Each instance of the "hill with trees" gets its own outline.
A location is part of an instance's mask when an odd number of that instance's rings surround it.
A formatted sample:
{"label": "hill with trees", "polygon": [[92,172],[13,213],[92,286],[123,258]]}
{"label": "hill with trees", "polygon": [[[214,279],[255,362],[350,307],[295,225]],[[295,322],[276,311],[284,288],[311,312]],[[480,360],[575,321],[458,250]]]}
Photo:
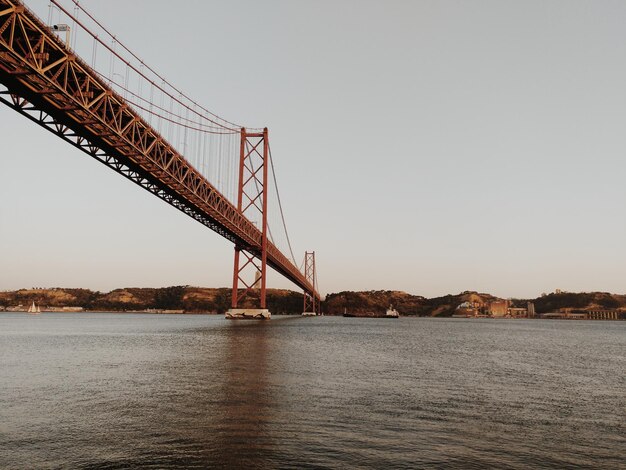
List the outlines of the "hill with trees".
{"label": "hill with trees", "polygon": [[[80,307],[88,311],[163,311],[187,313],[210,313],[223,314],[229,309],[231,300],[231,288],[208,288],[188,286],[173,286],[161,288],[121,288],[105,293],[83,289],[61,288],[40,289],[39,288],[0,292],[0,311],[21,306],[25,309],[34,301],[43,309],[59,309],[65,307]],[[470,291],[433,298],[429,298],[400,291],[345,291],[328,294],[321,307],[325,315],[341,315],[345,312],[359,316],[380,315],[391,305],[403,316],[451,317],[460,304],[474,305],[481,312],[486,312],[491,302],[501,299],[489,294]],[[525,307],[529,301],[534,303],[537,314],[552,312],[568,311],[573,313],[600,310],[626,310],[626,296],[602,292],[580,293],[556,292],[533,299],[510,299],[513,307]],[[301,314],[303,306],[302,293],[283,289],[267,289],[267,305],[272,314]],[[258,292],[240,302],[240,307],[255,308],[258,304]]]}
{"label": "hill with trees", "polygon": [[[105,293],[83,289],[54,288],[46,289],[39,288],[0,292],[0,308],[5,309],[21,306],[28,306],[34,301],[42,308],[59,309],[65,307],[80,307],[89,311],[178,311],[188,313],[210,313],[223,314],[231,305],[231,288],[207,288],[187,286],[172,286],[163,288],[124,288]],[[303,301],[301,293],[280,289],[267,289],[267,305],[271,312],[277,314],[301,314]],[[258,293],[254,292],[240,303],[241,307],[252,307],[258,303]]]}
{"label": "hill with trees", "polygon": [[383,314],[391,304],[403,316],[424,316],[447,317],[452,316],[458,306],[465,302],[470,302],[485,306],[497,298],[489,294],[480,294],[476,292],[466,291],[456,295],[448,295],[429,299],[421,296],[413,295],[399,291],[370,291],[358,292],[347,291],[327,295],[322,307],[325,314],[332,315],[338,315],[343,314],[344,310],[348,313],[360,316],[367,316],[371,314]]}

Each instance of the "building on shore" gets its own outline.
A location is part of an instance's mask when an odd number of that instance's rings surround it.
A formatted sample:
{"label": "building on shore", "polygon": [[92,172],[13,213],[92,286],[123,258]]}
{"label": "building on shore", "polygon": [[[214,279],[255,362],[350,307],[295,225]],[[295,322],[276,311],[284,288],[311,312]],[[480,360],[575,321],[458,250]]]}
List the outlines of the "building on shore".
{"label": "building on shore", "polygon": [[479,316],[481,312],[482,304],[478,303],[479,302],[466,301],[456,307],[455,312],[451,317],[458,318],[466,318],[475,317]]}
{"label": "building on shore", "polygon": [[528,316],[528,312],[526,308],[517,308],[509,307],[507,313],[508,316],[514,318],[525,318]]}
{"label": "building on shore", "polygon": [[546,319],[584,320],[619,320],[626,319],[626,313],[620,310],[606,310],[586,311],[572,312],[571,309],[563,309],[562,311],[556,312],[551,312],[543,314],[539,317]]}
{"label": "building on shore", "polygon": [[599,310],[595,311],[590,311],[586,312],[586,318],[596,320],[615,320],[626,319],[626,312],[621,311],[617,310]]}
{"label": "building on shore", "polygon": [[503,317],[507,316],[510,305],[509,300],[497,300],[499,301],[494,301],[490,303],[489,308],[489,314],[493,317]]}
{"label": "building on shore", "polygon": [[499,300],[490,303],[489,308],[489,315],[495,318],[535,318],[536,315],[535,310],[534,303],[528,302],[526,308],[522,307],[512,307],[510,300]]}

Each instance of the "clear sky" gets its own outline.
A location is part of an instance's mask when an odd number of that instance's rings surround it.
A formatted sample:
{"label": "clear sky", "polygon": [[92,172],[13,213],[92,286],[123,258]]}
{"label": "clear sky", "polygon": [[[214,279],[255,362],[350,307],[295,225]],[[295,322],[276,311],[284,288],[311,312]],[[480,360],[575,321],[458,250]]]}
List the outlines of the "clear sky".
{"label": "clear sky", "polygon": [[[80,1],[147,62],[206,107],[229,119],[254,127],[268,126],[287,222],[297,256],[315,249],[321,291],[392,289],[430,296],[475,289],[505,297],[533,297],[552,290],[625,292],[626,278],[626,183],[626,1],[445,1],[188,1],[175,3],[155,0]],[[0,108],[0,289],[61,286],[108,290],[122,286],[153,287],[186,284],[211,287],[230,286],[232,275],[232,244],[4,106]],[[32,0],[26,3],[46,18],[48,1]],[[272,274],[269,287],[294,287]]]}

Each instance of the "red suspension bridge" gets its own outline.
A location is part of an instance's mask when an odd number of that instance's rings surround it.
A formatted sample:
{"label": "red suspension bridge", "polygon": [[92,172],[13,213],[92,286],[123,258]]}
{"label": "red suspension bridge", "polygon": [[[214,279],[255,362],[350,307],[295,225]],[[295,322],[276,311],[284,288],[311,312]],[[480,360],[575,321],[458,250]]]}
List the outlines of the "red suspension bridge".
{"label": "red suspension bridge", "polygon": [[[247,128],[219,117],[192,100],[139,58],[75,0],[70,10],[56,0],[50,1],[47,23],[42,20],[19,0],[0,0],[0,101],[39,125],[231,241],[235,246],[231,317],[269,317],[265,299],[267,266],[272,268],[304,290],[303,312],[319,313],[319,303],[314,254],[306,252],[301,270],[296,263],[286,227],[276,180],[267,128]],[[258,299],[258,308],[239,308],[246,297]],[[256,289],[259,295],[249,295]]]}

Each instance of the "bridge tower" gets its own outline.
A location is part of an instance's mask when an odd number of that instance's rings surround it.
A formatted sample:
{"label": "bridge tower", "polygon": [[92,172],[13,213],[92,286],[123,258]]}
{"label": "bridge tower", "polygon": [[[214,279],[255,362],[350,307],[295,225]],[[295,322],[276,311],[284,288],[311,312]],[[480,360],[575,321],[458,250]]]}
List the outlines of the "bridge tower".
{"label": "bridge tower", "polygon": [[316,285],[316,276],[315,253],[314,251],[312,252],[305,252],[304,267],[304,272],[306,280],[310,283],[313,288],[313,292],[304,291],[304,297],[303,316],[314,316],[320,314],[320,302],[316,295],[317,286]]}
{"label": "bridge tower", "polygon": [[[261,230],[260,250],[240,244],[235,244],[233,282],[231,308],[226,314],[226,318],[237,319],[268,319],[272,317],[266,306],[266,285],[268,233],[267,219],[268,171],[269,158],[268,153],[268,129],[264,128],[262,132],[249,132],[243,127],[241,133],[237,208],[240,214],[252,220],[260,218]],[[238,308],[240,303],[254,290],[259,291],[259,308]],[[240,282],[243,287],[240,292]],[[245,280],[252,277],[251,281]]]}

